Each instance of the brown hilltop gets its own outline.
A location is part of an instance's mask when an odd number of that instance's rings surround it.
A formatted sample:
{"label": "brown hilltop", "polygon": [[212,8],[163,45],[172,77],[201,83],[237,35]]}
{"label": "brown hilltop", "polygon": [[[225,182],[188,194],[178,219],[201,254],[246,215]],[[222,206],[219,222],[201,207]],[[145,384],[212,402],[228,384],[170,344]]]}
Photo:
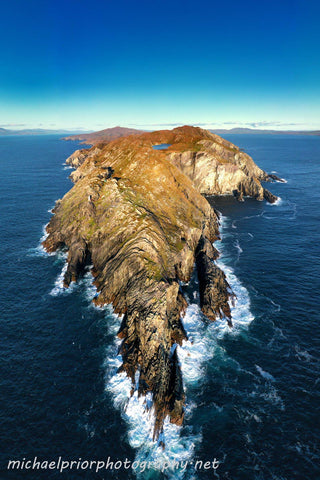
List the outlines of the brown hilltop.
{"label": "brown hilltop", "polygon": [[75,135],[70,136],[62,138],[65,140],[78,140],[85,144],[93,145],[99,143],[106,143],[121,137],[142,133],[144,131],[135,129],[117,126],[117,127],[110,128],[95,132]]}
{"label": "brown hilltop", "polygon": [[[161,131],[129,136],[77,152],[68,159],[68,163],[78,168],[70,175],[75,185],[56,205],[53,216],[47,228],[48,236],[43,245],[49,253],[63,247],[68,249],[68,266],[64,280],[66,287],[81,275],[86,265],[91,263],[99,295],[95,300],[97,304],[112,303],[116,312],[123,315],[122,324],[118,334],[122,341],[121,351],[123,362],[122,368],[134,382],[135,374],[139,372],[139,394],[152,392],[156,418],[155,437],[160,433],[165,416],[169,415],[172,422],[182,424],[185,400],[182,377],[176,351],[172,346],[186,338],[181,318],[187,305],[178,282],[189,282],[195,263],[198,270],[200,293],[200,305],[205,315],[214,321],[217,315],[231,323],[229,302],[230,289],[223,272],[213,263],[218,254],[211,244],[219,237],[217,214],[201,193],[229,192],[236,188],[239,197],[250,195],[261,200],[266,194],[258,179],[267,180],[269,176],[256,166],[253,160],[232,144],[209,132],[195,127],[181,127],[170,131]],[[168,150],[154,150],[152,145],[166,143],[171,145]]]}
{"label": "brown hilltop", "polygon": [[[142,145],[151,149],[153,145],[162,144],[171,144],[167,150],[160,151],[159,155],[163,155],[191,179],[195,187],[204,195],[235,195],[240,201],[246,196],[250,196],[259,200],[265,199],[272,203],[278,199],[261,185],[261,181],[282,180],[273,175],[269,175],[255,164],[251,157],[230,142],[208,131],[197,127],[184,126],[169,130],[164,130],[152,132],[145,132],[129,138],[130,148],[139,149]],[[77,168],[83,163],[86,158],[96,155],[99,149],[103,149],[103,144],[96,144],[96,149],[85,149],[74,152],[66,162]],[[74,178],[81,175],[81,171],[74,174]]]}

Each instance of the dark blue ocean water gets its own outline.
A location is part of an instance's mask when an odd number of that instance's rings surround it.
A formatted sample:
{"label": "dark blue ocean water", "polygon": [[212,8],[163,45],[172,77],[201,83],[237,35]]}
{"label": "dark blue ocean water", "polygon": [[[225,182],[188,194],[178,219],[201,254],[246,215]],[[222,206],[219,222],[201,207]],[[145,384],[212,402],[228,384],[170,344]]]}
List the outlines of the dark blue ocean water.
{"label": "dark blue ocean water", "polygon": [[214,325],[205,321],[199,312],[196,277],[185,289],[191,303],[184,322],[193,342],[178,351],[186,383],[187,409],[185,426],[180,430],[167,426],[165,430],[166,452],[157,449],[147,437],[149,421],[141,413],[142,406],[133,398],[124,412],[128,382],[115,374],[116,345],[114,339],[118,321],[109,309],[97,310],[89,303],[94,293],[90,283],[90,273],[67,293],[62,290],[60,280],[65,261],[62,255],[48,256],[38,246],[55,201],[71,187],[63,161],[76,149],[77,143],[61,141],[58,136],[20,137],[0,137],[1,275],[1,317],[0,330],[1,380],[0,398],[1,412],[1,479],[117,479],[136,478],[132,470],[94,471],[6,471],[8,459],[27,459],[56,460],[60,456],[67,460],[130,459],[135,460],[162,458],[212,461],[215,457],[222,462],[214,475],[213,470],[195,472],[190,463],[186,472],[164,473],[145,470],[138,478],[166,478],[242,480],[316,480],[320,478],[319,460],[320,340],[318,295],[320,287],[319,230],[320,195],[318,183],[320,174],[320,137],[228,135],[229,139],[249,153],[259,166],[286,179],[286,184],[270,184],[268,188],[283,199],[278,205],[272,206],[248,199],[242,204],[228,197],[210,199],[222,215],[222,241],[216,245],[223,252],[219,261],[238,297],[234,312],[234,328],[231,333],[221,322]]}

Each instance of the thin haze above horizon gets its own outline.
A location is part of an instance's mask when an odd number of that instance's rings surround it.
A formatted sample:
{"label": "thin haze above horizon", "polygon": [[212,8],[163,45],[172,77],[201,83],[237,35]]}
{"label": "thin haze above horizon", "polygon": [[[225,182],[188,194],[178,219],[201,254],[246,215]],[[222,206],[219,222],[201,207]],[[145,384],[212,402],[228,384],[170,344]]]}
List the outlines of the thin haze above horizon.
{"label": "thin haze above horizon", "polygon": [[320,129],[320,30],[318,26],[320,7],[317,1],[286,0],[280,1],[271,0],[265,4],[254,1],[192,1],[163,0],[133,2],[126,0],[116,2],[61,0],[54,2],[35,0],[13,0],[2,5],[0,23],[1,56],[0,69],[0,127],[13,129],[34,128],[99,130],[116,125],[147,129],[164,128],[184,124],[198,125],[207,128],[226,128],[241,127],[300,130]]}

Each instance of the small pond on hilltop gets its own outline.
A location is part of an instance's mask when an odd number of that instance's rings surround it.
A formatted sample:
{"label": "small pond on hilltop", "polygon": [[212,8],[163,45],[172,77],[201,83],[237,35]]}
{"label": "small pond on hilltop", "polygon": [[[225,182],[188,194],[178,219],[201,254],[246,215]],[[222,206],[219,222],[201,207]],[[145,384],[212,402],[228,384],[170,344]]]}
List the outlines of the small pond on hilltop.
{"label": "small pond on hilltop", "polygon": [[158,150],[164,150],[169,149],[167,148],[171,146],[171,144],[167,144],[163,143],[165,144],[153,145],[152,147],[153,149]]}

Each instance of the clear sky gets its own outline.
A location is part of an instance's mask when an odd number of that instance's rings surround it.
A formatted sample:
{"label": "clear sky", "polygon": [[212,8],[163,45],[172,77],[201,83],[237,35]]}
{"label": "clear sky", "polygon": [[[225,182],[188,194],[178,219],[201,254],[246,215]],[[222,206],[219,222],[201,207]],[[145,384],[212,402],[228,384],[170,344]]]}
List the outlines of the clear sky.
{"label": "clear sky", "polygon": [[312,0],[271,0],[267,1],[199,0],[10,0],[0,4],[0,127],[9,128],[35,127],[39,128],[100,129],[117,125],[150,128],[180,124],[191,124],[216,127],[250,126],[267,128],[320,129],[320,2]]}

